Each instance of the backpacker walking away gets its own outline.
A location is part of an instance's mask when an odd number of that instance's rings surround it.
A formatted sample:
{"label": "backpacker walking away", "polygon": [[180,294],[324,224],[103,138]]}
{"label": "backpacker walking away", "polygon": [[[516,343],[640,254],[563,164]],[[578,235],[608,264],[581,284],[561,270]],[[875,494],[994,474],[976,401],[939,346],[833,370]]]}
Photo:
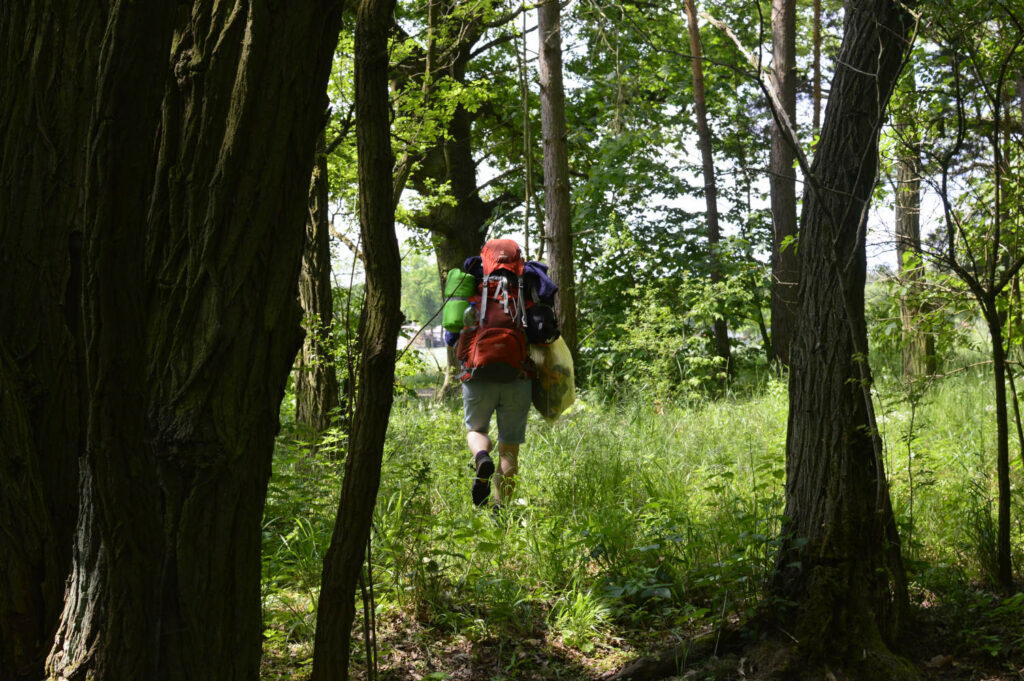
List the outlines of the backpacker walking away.
{"label": "backpacker walking away", "polygon": [[[459,305],[464,308],[461,333],[448,335],[449,344],[458,343],[457,355],[462,367],[462,385],[467,443],[472,454],[475,473],[471,491],[474,504],[484,506],[491,495],[491,477],[495,477],[494,509],[512,500],[520,446],[525,440],[527,418],[532,401],[533,364],[527,349],[528,343],[548,343],[559,336],[551,307],[557,288],[547,276],[547,266],[537,262],[525,262],[518,244],[512,239],[495,239],[485,243],[480,255],[467,258],[462,270],[453,270],[460,277],[473,276],[476,294],[462,297]],[[489,432],[491,416],[497,414],[498,464],[492,459],[493,445]]]}

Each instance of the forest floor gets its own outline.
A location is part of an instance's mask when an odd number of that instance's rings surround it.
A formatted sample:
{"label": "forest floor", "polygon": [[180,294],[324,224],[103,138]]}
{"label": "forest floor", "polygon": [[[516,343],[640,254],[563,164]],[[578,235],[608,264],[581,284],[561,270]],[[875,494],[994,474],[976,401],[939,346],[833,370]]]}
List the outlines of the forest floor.
{"label": "forest floor", "polygon": [[[671,649],[680,644],[680,632],[639,631],[619,632],[595,643],[589,653],[568,645],[555,633],[540,630],[519,636],[497,631],[488,636],[476,636],[454,631],[444,631],[414,617],[392,612],[377,622],[378,670],[377,681],[603,681],[643,655]],[[931,606],[917,609],[899,652],[913,663],[923,681],[1019,681],[1024,678],[1024,657],[1014,650],[1015,631],[987,630],[977,642],[965,641],[965,631],[971,628],[960,609]],[[749,659],[736,654],[724,654],[665,677],[666,681],[754,681],[767,678]],[[308,678],[312,649],[307,643],[283,648],[265,646],[262,681],[301,681]],[[359,681],[368,680],[360,632],[355,633],[352,678]],[[694,631],[694,636],[714,637],[714,630]],[[844,681],[842,676],[824,676],[825,681]]]}
{"label": "forest floor", "polygon": [[[378,643],[380,655],[377,679],[383,681],[599,681],[627,664],[638,655],[637,640],[614,639],[598,645],[588,655],[565,645],[559,638],[549,639],[543,634],[514,640],[501,636],[473,640],[456,633],[446,634],[421,623],[408,620],[379,622]],[[905,638],[902,653],[914,663],[924,681],[1018,681],[1024,678],[1024,659],[1016,659],[983,649],[963,650],[957,629],[963,624],[948,620],[949,614],[923,608],[916,613],[912,634]],[[732,681],[752,681],[760,676],[747,659],[732,655],[715,660],[713,664],[688,669],[677,675],[665,677],[666,681],[697,680]],[[262,679],[296,680],[306,678],[304,671],[291,666],[285,658],[270,656],[265,661]],[[653,651],[660,645],[666,649],[678,644],[676,636],[651,632],[643,637],[643,647]],[[365,667],[356,665],[352,678],[362,681],[368,678]]]}
{"label": "forest floor", "polygon": [[[588,654],[567,646],[558,637],[550,638],[545,632],[514,638],[499,634],[474,640],[457,633],[446,634],[409,618],[378,622],[379,681],[546,681],[555,679],[593,681],[606,678],[641,654],[671,648],[680,642],[675,634],[652,632],[631,632],[628,637],[613,636],[600,643]],[[965,646],[963,612],[938,606],[924,606],[915,611],[910,631],[902,643],[902,653],[918,668],[922,680],[951,681],[1018,681],[1024,678],[1024,658],[1014,656],[1009,646]],[[761,677],[749,660],[735,655],[723,656],[707,664],[683,670],[665,680],[751,681]],[[1014,632],[990,632],[985,635],[988,641],[1011,640]],[[365,669],[355,670],[354,678],[367,679]]]}
{"label": "forest floor", "polygon": [[941,606],[925,606],[917,609],[910,627],[902,643],[903,652],[919,669],[922,679],[950,681],[1007,681],[1024,679],[1024,658],[1014,651],[1011,644],[1016,634],[1011,631],[992,631],[985,635],[988,645],[979,641],[973,645],[965,644],[964,631],[970,629],[972,623],[963,621],[963,612],[956,608]]}

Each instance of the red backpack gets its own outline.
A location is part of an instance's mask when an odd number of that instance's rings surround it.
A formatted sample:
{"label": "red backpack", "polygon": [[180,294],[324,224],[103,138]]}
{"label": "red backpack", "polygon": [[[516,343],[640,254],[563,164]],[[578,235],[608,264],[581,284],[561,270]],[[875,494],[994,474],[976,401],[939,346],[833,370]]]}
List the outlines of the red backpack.
{"label": "red backpack", "polygon": [[526,329],[526,308],[531,305],[524,294],[523,272],[525,264],[518,243],[509,239],[489,240],[483,247],[481,253],[483,276],[477,295],[469,298],[478,313],[476,324],[463,329],[459,337],[457,355],[464,369],[462,380],[478,378],[498,382],[510,382],[519,378],[532,377],[532,362],[528,359]]}

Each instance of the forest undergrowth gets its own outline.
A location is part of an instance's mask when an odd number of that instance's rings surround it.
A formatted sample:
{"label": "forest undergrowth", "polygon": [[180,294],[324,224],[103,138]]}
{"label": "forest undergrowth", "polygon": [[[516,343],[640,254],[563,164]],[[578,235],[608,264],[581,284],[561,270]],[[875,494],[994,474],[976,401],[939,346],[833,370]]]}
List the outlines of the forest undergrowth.
{"label": "forest undergrowth", "polygon": [[[358,621],[353,652],[356,678],[367,678],[367,655],[376,655],[379,680],[594,679],[637,657],[699,634],[712,636],[764,605],[762,586],[772,566],[784,500],[786,393],[784,383],[773,379],[746,393],[686,404],[582,395],[573,411],[552,427],[533,414],[521,456],[516,500],[499,514],[472,506],[469,491],[472,472],[464,442],[460,406],[411,397],[396,400],[388,437],[371,547],[375,648],[364,645],[365,624]],[[990,588],[996,571],[994,429],[989,380],[965,372],[910,391],[897,382],[880,382],[876,405],[912,590],[914,623],[902,651],[921,667],[923,678],[1018,679],[1024,666],[1024,595],[1000,594]],[[265,514],[263,567],[264,679],[307,678],[311,659],[320,572],[335,515],[344,439],[328,439],[315,450],[296,440],[285,415]],[[1019,576],[1024,539],[1024,507],[1016,489],[1013,508],[1014,568]],[[715,671],[685,678],[745,678],[744,660],[727,660]],[[1022,458],[1013,461],[1014,481],[1020,480]]]}

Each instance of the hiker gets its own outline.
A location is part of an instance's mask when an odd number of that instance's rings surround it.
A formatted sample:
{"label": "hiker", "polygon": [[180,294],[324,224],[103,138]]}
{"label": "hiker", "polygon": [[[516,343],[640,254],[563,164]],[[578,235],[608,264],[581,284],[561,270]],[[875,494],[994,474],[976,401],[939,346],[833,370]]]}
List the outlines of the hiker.
{"label": "hiker", "polygon": [[[475,278],[477,295],[470,297],[461,333],[446,333],[448,345],[458,344],[458,357],[463,369],[462,384],[467,444],[473,457],[474,478],[470,494],[475,505],[484,506],[491,494],[491,477],[495,483],[493,508],[497,510],[510,501],[514,492],[520,446],[525,440],[526,424],[532,398],[533,367],[526,350],[527,342],[549,342],[558,336],[551,307],[557,288],[547,276],[547,266],[538,262],[525,262],[518,244],[512,239],[496,239],[486,242],[479,256],[472,256],[465,261],[463,270]],[[489,435],[491,417],[497,414],[497,464],[494,459],[494,443]]]}

